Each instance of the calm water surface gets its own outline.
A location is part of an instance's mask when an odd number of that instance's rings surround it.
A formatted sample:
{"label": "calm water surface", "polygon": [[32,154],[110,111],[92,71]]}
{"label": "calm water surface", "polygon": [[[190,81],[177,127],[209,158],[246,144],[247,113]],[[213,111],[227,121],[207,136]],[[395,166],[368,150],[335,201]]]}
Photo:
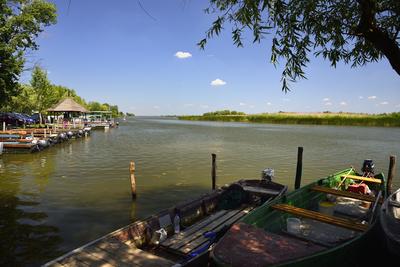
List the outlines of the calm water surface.
{"label": "calm water surface", "polygon": [[[120,128],[93,132],[91,136],[55,146],[40,153],[21,155],[4,155],[0,157],[0,266],[37,266],[61,254],[131,222],[193,196],[209,191],[211,186],[210,171],[211,153],[217,153],[218,184],[222,185],[238,179],[259,177],[262,169],[272,166],[275,170],[276,181],[287,184],[292,188],[296,165],[297,146],[304,146],[303,184],[352,165],[358,169],[365,158],[374,159],[377,170],[387,172],[389,154],[400,155],[400,128],[388,128],[277,125],[211,122],[191,122],[160,118],[138,118],[120,121]],[[130,196],[129,163],[133,159],[136,163],[138,198],[133,203]],[[400,187],[400,179],[397,175],[394,187]],[[400,174],[399,167],[396,172]]]}

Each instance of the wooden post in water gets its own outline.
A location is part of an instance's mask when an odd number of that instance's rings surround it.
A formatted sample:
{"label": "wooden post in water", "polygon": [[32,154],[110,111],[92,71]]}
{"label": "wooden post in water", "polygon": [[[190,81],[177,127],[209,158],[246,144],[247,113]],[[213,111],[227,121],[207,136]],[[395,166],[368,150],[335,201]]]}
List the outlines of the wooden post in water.
{"label": "wooden post in water", "polygon": [[296,174],[295,180],[295,184],[294,188],[297,189],[299,189],[301,184],[302,168],[303,152],[303,147],[298,147],[297,163]]}
{"label": "wooden post in water", "polygon": [[3,121],[3,131],[6,131],[6,123],[7,122]]}
{"label": "wooden post in water", "polygon": [[392,182],[395,175],[396,161],[396,156],[392,155],[391,154],[390,158],[388,174],[387,185],[387,196],[389,196],[392,192]]}
{"label": "wooden post in water", "polygon": [[212,169],[211,173],[212,179],[212,190],[215,190],[216,188],[216,154],[213,153],[212,156]]}
{"label": "wooden post in water", "polygon": [[130,163],[129,172],[130,170],[130,175],[131,189],[132,199],[136,199],[136,186],[135,171],[135,165],[134,161],[131,161]]}

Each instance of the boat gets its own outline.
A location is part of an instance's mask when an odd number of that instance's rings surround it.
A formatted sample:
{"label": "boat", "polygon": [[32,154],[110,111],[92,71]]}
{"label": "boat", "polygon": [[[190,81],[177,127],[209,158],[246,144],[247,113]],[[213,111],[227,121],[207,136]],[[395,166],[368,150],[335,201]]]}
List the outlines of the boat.
{"label": "boat", "polygon": [[385,246],[389,252],[393,256],[400,257],[400,189],[399,189],[393,193],[387,198],[382,206],[380,217],[380,224],[384,234],[385,242]]}
{"label": "boat", "polygon": [[[383,260],[374,250],[371,258],[368,253],[369,249],[374,246],[374,239],[379,208],[385,188],[385,179],[383,174],[372,175],[369,171],[359,174],[352,167],[325,177],[264,204],[250,213],[232,226],[213,248],[211,255],[212,266],[244,266],[250,262],[252,266],[360,266],[361,262],[372,263],[373,260]],[[359,192],[366,189],[370,190],[371,194],[364,194]]]}
{"label": "boat", "polygon": [[287,190],[287,186],[271,181],[271,169],[267,169],[262,179],[243,179],[215,190],[209,193],[162,211],[143,220],[137,221],[106,235],[45,264],[44,266],[90,266],[95,265],[124,266],[128,265],[141,266],[203,266],[208,264],[210,248],[230,227],[234,223],[258,206],[284,194]]}

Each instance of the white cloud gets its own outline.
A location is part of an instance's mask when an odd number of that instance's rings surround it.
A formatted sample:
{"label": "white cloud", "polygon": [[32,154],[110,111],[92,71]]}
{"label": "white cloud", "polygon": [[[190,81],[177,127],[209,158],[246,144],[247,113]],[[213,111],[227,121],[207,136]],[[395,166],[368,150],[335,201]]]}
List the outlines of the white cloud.
{"label": "white cloud", "polygon": [[222,86],[226,84],[226,82],[218,78],[216,79],[212,81],[211,81],[210,85],[213,86]]}
{"label": "white cloud", "polygon": [[325,106],[332,106],[332,103],[331,102],[327,102],[326,101]]}
{"label": "white cloud", "polygon": [[179,51],[175,53],[175,57],[179,58],[180,59],[184,59],[192,57],[192,54],[188,52],[185,52]]}
{"label": "white cloud", "polygon": [[156,105],[152,107],[155,109],[159,109],[160,107]]}
{"label": "white cloud", "polygon": [[184,104],[184,107],[193,107],[195,105],[193,104],[189,104],[191,103],[187,104]]}
{"label": "white cloud", "polygon": [[390,104],[388,103],[390,102],[385,101],[384,101],[379,104],[384,105]]}
{"label": "white cloud", "polygon": [[359,96],[359,98],[360,100],[364,98],[363,96]]}
{"label": "white cloud", "polygon": [[400,104],[399,104],[394,107],[400,107]]}
{"label": "white cloud", "polygon": [[376,96],[368,96],[369,101],[370,100],[373,100],[377,98]]}
{"label": "white cloud", "polygon": [[330,101],[330,98],[324,98],[323,101],[326,102]]}
{"label": "white cloud", "polygon": [[341,102],[340,103],[341,106],[346,106],[348,104],[344,101],[343,101]]}
{"label": "white cloud", "polygon": [[290,100],[291,99],[285,98],[281,99],[285,102],[289,102]]}
{"label": "white cloud", "polygon": [[245,106],[247,104],[242,102],[241,102],[240,101],[239,106]]}
{"label": "white cloud", "polygon": [[267,102],[268,107],[269,106],[273,104],[271,102]]}
{"label": "white cloud", "polygon": [[201,105],[200,107],[206,109],[210,107],[207,105]]}
{"label": "white cloud", "polygon": [[255,106],[253,105],[248,106],[251,108],[255,108]]}

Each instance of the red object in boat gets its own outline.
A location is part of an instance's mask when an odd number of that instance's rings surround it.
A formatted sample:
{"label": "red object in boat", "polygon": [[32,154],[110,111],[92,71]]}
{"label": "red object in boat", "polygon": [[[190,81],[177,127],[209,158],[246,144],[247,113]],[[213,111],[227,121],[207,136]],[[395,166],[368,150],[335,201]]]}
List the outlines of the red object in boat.
{"label": "red object in boat", "polygon": [[353,185],[349,185],[347,189],[347,191],[358,193],[365,194],[369,194],[367,193],[371,190],[369,190],[368,185],[364,184],[357,184]]}

